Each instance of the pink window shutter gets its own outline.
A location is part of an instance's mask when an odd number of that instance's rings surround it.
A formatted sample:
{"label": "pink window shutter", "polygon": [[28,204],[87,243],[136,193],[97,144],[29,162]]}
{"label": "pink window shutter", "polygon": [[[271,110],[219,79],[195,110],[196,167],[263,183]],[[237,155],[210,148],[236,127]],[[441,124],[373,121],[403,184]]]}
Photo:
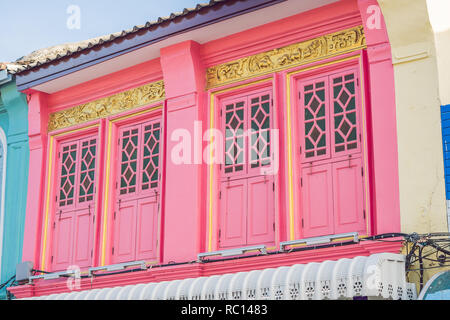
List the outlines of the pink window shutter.
{"label": "pink window shutter", "polygon": [[302,207],[303,211],[302,228],[304,237],[312,237],[326,235],[334,233],[333,220],[333,196],[332,173],[330,164],[316,166],[305,168],[302,171],[301,185],[302,193]]}
{"label": "pink window shutter", "polygon": [[271,165],[272,160],[271,147],[272,145],[271,140],[272,116],[272,97],[270,91],[249,95],[247,104],[248,108],[247,112],[248,118],[248,129],[250,130],[248,138],[248,171],[250,175],[260,175],[263,168]]}
{"label": "pink window shutter", "polygon": [[359,232],[361,235],[366,233],[364,205],[363,196],[363,170],[361,158],[351,158],[348,160],[339,162],[333,164],[334,207],[335,233]]}
{"label": "pink window shutter", "polygon": [[138,202],[137,214],[136,255],[136,260],[153,260],[157,258],[158,219],[160,194],[159,193],[159,175],[160,151],[161,121],[159,119],[147,122],[142,125],[142,148],[140,183],[140,191],[146,198],[141,198]]}
{"label": "pink window shutter", "polygon": [[273,127],[273,119],[272,114],[273,106],[271,89],[257,91],[245,95],[229,98],[221,102],[222,129],[225,135],[225,162],[223,166],[220,198],[219,247],[224,248],[245,246],[251,244],[274,243],[274,192],[273,177],[264,177],[263,168],[271,165],[272,157],[272,144],[270,131]]}
{"label": "pink window shutter", "polygon": [[331,87],[330,91],[331,97],[331,121],[333,128],[332,140],[333,142],[332,151],[333,157],[342,156],[361,152],[361,145],[360,113],[361,105],[359,94],[359,76],[357,70],[347,70],[330,76],[330,81]]}
{"label": "pink window shutter", "polygon": [[249,178],[247,188],[248,192],[247,219],[247,244],[250,245],[274,243],[275,233],[274,226],[275,221],[274,198],[274,180],[272,176],[258,176],[260,177]]}
{"label": "pink window shutter", "polygon": [[243,246],[246,244],[247,222],[247,179],[241,179],[227,182],[222,182],[221,187],[221,206],[220,217],[219,240],[219,246],[222,248],[237,246]]}
{"label": "pink window shutter", "polygon": [[134,261],[136,256],[136,230],[137,208],[137,200],[122,201],[120,200],[114,215],[114,245],[112,249],[112,259],[114,263],[118,263],[130,261]]}
{"label": "pink window shutter", "polygon": [[92,264],[93,232],[93,220],[94,208],[89,207],[84,209],[78,210],[74,213],[74,244],[73,248],[74,252],[73,259],[73,264],[80,266],[80,268],[90,267]]}
{"label": "pink window shutter", "polygon": [[54,224],[53,245],[52,267],[52,271],[58,271],[65,270],[68,266],[72,264],[73,244],[73,230],[74,218],[72,213],[66,214],[62,213],[57,215],[56,220]]}
{"label": "pink window shutter", "polygon": [[118,163],[121,163],[118,167],[118,176],[120,177],[118,183],[119,197],[123,200],[137,193],[138,189],[138,169],[140,153],[139,146],[141,138],[140,133],[140,125],[137,125],[120,130],[120,138],[119,143],[120,149]]}
{"label": "pink window shutter", "polygon": [[88,137],[88,138],[80,140],[79,145],[80,153],[78,163],[79,161],[78,167],[79,165],[77,196],[77,207],[87,207],[91,206],[94,200],[95,188],[95,180],[97,148],[97,139],[93,137]]}
{"label": "pink window shutter", "polygon": [[222,125],[225,136],[224,141],[225,139],[223,174],[225,176],[232,176],[234,177],[247,174],[246,165],[246,140],[244,135],[247,128],[247,98],[237,98],[228,100],[222,103],[221,113],[222,119]]}
{"label": "pink window shutter", "polygon": [[330,157],[330,134],[329,115],[328,76],[319,78],[303,80],[298,83],[300,91],[299,98],[299,116],[300,124],[301,158],[303,163],[326,159]]}
{"label": "pink window shutter", "polygon": [[160,153],[161,145],[160,147],[161,125],[160,120],[156,120],[147,122],[142,125],[141,134],[141,143],[142,141],[140,163],[141,161],[140,172],[140,190],[142,194],[147,192],[151,195],[156,196],[159,192],[159,173]]}
{"label": "pink window shutter", "polygon": [[158,224],[158,197],[148,197],[138,201],[137,210],[137,223],[136,246],[136,260],[143,260],[148,261],[157,258],[157,246]]}
{"label": "pink window shutter", "polygon": [[73,263],[82,267],[88,267],[92,265],[93,234],[94,230],[93,228],[95,211],[95,179],[97,147],[97,139],[93,137],[89,137],[80,141],[80,157],[78,162],[80,168],[79,173],[77,199],[77,209],[74,213],[74,248]]}
{"label": "pink window shutter", "polygon": [[134,125],[119,130],[119,148],[117,165],[118,183],[116,205],[114,215],[114,236],[113,247],[111,253],[113,262],[118,263],[135,260],[136,242],[137,196],[139,191],[138,187],[139,177],[138,178],[140,159],[140,143],[142,139],[141,134],[141,125]]}
{"label": "pink window shutter", "polygon": [[97,138],[94,136],[90,136],[66,143],[61,143],[58,155],[58,176],[59,186],[57,204],[54,221],[52,269],[53,271],[66,269],[69,265],[78,265],[81,267],[86,267],[91,266],[92,262],[93,232],[93,227],[95,200],[96,161],[97,151]]}
{"label": "pink window shutter", "polygon": [[[362,114],[359,81],[359,73],[357,68],[347,68],[340,71],[334,71],[317,78],[298,81],[300,96],[299,110],[300,116],[300,129],[302,148],[301,180],[302,222],[302,228],[305,237],[319,236],[336,233],[355,232],[365,233],[366,229],[364,206],[364,192],[361,135],[361,120]],[[326,148],[321,141],[324,133],[327,137],[325,140]],[[325,105],[325,112],[321,112],[321,102]],[[319,92],[325,88],[325,95]]]}
{"label": "pink window shutter", "polygon": [[79,144],[77,140],[73,142],[61,144],[58,154],[59,167],[58,172],[59,187],[57,208],[66,211],[75,207],[76,201],[76,186],[78,174],[78,169],[77,162],[79,155]]}
{"label": "pink window shutter", "polygon": [[118,174],[118,186],[114,226],[114,250],[112,256],[115,263],[137,260],[149,260],[157,258],[158,217],[160,196],[159,191],[159,176],[161,132],[161,119],[156,119],[124,128],[119,131]]}

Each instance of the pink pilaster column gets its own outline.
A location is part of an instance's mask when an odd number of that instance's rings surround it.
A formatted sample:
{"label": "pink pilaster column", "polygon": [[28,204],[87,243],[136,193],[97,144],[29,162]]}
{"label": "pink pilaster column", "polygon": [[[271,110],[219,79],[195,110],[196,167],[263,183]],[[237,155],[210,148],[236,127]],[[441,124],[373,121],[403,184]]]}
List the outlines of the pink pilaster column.
{"label": "pink pilaster column", "polygon": [[[191,261],[196,259],[198,253],[203,251],[204,245],[203,236],[205,192],[203,192],[204,185],[202,179],[203,166],[199,160],[199,153],[195,157],[196,151],[201,152],[202,140],[201,134],[195,134],[195,122],[202,121],[203,115],[205,73],[200,58],[199,49],[200,45],[192,40],[161,49],[161,64],[164,78],[166,97],[165,123],[167,136],[166,140],[165,167],[165,193],[163,223],[163,259],[164,263]],[[183,141],[186,149],[181,153],[173,150],[181,150],[177,147]],[[179,155],[186,161],[180,163]]]}
{"label": "pink pilaster column", "polygon": [[363,22],[367,45],[370,87],[370,116],[368,125],[371,132],[373,162],[372,166],[373,180],[372,192],[374,201],[373,206],[376,213],[374,217],[374,233],[400,232],[399,178],[397,139],[397,131],[394,76],[390,44],[384,19],[377,0],[357,0]]}
{"label": "pink pilaster column", "polygon": [[35,268],[39,268],[39,262],[41,238],[42,206],[44,195],[45,162],[46,156],[47,134],[46,135],[48,118],[47,107],[47,98],[45,93],[37,92],[32,92],[28,103],[29,107],[29,112],[28,116],[30,156],[29,166],[28,189],[26,213],[22,261],[29,261],[33,262]]}

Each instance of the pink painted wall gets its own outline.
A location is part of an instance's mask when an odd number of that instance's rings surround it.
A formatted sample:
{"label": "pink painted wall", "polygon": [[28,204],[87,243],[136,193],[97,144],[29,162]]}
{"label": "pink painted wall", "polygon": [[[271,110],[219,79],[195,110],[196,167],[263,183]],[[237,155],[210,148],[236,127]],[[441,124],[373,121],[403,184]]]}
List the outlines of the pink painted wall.
{"label": "pink painted wall", "polygon": [[[367,54],[366,59],[368,67],[367,78],[371,88],[367,88],[367,95],[370,100],[370,126],[368,131],[371,135],[369,139],[372,145],[370,157],[372,161],[371,166],[373,176],[371,190],[373,197],[373,211],[377,214],[373,215],[373,232],[377,234],[400,231],[399,175],[398,170],[397,130],[395,96],[394,70],[392,62],[391,51],[387,30],[383,16],[381,16],[380,29],[370,28],[364,23],[367,47]],[[367,21],[370,11],[368,7],[373,5],[378,6],[377,0],[358,0],[357,2],[363,22]]]}
{"label": "pink painted wall", "polygon": [[204,95],[204,76],[205,72],[199,54],[200,45],[192,41],[187,41],[161,50],[161,63],[163,71],[166,91],[166,126],[167,130],[165,171],[166,177],[164,206],[165,210],[164,221],[164,253],[163,262],[171,261],[178,262],[195,259],[196,255],[204,250],[203,235],[203,204],[204,200],[203,168],[204,164],[195,164],[195,149],[191,156],[187,163],[175,164],[172,158],[172,149],[181,141],[173,141],[172,136],[175,130],[186,130],[190,135],[189,148],[195,144],[202,145],[202,136],[196,136],[194,130],[194,121],[203,121]]}
{"label": "pink painted wall", "polygon": [[[194,121],[201,121],[204,133],[210,122],[209,98],[212,91],[205,92],[205,67],[311,38],[361,24],[366,20],[366,7],[371,4],[376,4],[376,0],[345,0],[315,10],[290,17],[201,45],[192,41],[187,41],[162,49],[160,58],[48,95],[37,92],[31,92],[29,119],[30,149],[30,164],[29,187],[24,247],[24,261],[29,260],[40,266],[43,225],[43,206],[47,189],[46,169],[48,164],[47,147],[48,136],[46,130],[47,114],[84,103],[151,82],[164,79],[166,91],[166,100],[161,114],[164,130],[164,160],[161,164],[162,176],[161,188],[162,192],[158,260],[163,263],[195,260],[198,253],[217,249],[218,201],[219,190],[218,186],[219,168],[213,167],[213,186],[209,184],[209,167],[204,164],[174,164],[171,160],[171,150],[180,142],[170,139],[176,129],[185,129],[191,136],[191,145],[196,145],[201,153],[207,142],[202,140],[202,134],[195,135]],[[368,114],[368,168],[370,172],[371,233],[395,232],[400,230],[394,84],[389,42],[385,30],[366,30],[367,52],[362,55],[368,67],[364,71],[364,76],[371,89],[366,90]],[[282,241],[303,236],[300,229],[301,205],[298,200],[294,200],[294,214],[292,222],[289,211],[288,176],[299,177],[299,168],[289,173],[287,162],[287,126],[285,110],[286,87],[284,73],[278,73],[273,75],[257,78],[270,84],[275,105],[274,128],[280,128],[280,171],[275,177],[275,245]],[[112,220],[114,204],[113,196],[105,201],[106,191],[114,192],[111,185],[102,187],[107,175],[104,164],[106,160],[105,147],[108,142],[108,130],[105,126],[105,120],[98,122],[99,149],[104,151],[99,156],[98,186],[97,211],[94,240],[94,265],[112,263],[110,249],[113,243]],[[212,222],[209,213],[209,187],[213,189]],[[111,140],[117,141],[117,127],[113,126]],[[213,120],[216,124],[220,121],[216,113]],[[44,267],[48,267],[48,253]],[[111,160],[117,157],[112,151]],[[197,156],[192,152],[191,161]],[[104,217],[105,205],[109,206]],[[255,79],[239,83],[245,84]],[[293,190],[298,194],[298,186]],[[47,243],[51,247],[51,238]]]}
{"label": "pink painted wall", "polygon": [[30,93],[29,106],[29,118],[28,116],[30,145],[29,179],[25,225],[23,253],[22,257],[23,261],[31,261],[38,265],[41,244],[42,222],[42,210],[45,181],[45,171],[47,139],[46,135],[48,114],[47,109],[47,95],[39,92]]}

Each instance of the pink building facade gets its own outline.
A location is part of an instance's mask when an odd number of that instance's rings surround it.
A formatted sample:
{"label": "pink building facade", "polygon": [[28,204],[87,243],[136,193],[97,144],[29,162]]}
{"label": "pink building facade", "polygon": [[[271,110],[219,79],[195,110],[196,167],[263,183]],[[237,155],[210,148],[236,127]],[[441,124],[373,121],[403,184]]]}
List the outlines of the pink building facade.
{"label": "pink building facade", "polygon": [[[137,57],[131,51],[39,82],[25,81],[48,64],[50,69],[72,64],[89,52],[101,53],[123,41],[130,42],[144,35],[139,32],[116,39],[21,72],[18,79],[23,75],[22,89],[29,97],[30,164],[23,261],[31,261],[36,269],[48,272],[58,272],[77,265],[84,275],[89,268],[143,260],[150,267],[144,271],[81,279],[80,290],[201,277],[382,253],[400,253],[401,244],[369,241],[304,251],[278,253],[280,242],[355,232],[361,237],[400,232],[400,221],[394,80],[390,46],[385,27],[379,28],[368,22],[373,18],[370,6],[377,6],[376,0],[310,2],[301,8],[292,1],[266,4],[257,10],[242,12],[234,17],[203,26],[136,49]],[[198,254],[265,244],[269,254],[207,263],[196,262]],[[9,289],[18,298],[69,292],[65,279],[38,281]],[[205,7],[180,18],[163,22],[162,28],[170,28],[179,19],[186,19],[212,9]],[[239,0],[213,4],[224,17]],[[227,21],[232,21],[237,32],[227,31]]]}

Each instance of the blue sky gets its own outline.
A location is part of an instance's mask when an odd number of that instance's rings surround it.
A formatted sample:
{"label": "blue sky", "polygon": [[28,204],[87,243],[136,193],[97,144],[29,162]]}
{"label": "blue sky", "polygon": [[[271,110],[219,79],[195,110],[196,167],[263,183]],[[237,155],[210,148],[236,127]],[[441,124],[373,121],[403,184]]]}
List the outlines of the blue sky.
{"label": "blue sky", "polygon": [[[166,16],[173,12],[181,11],[185,8],[192,8],[198,3],[208,2],[204,0],[77,0],[23,0],[18,2],[10,0],[0,0],[0,6],[2,14],[0,18],[0,61],[4,62],[13,61],[38,49],[69,42],[75,42],[131,28],[135,25],[141,25],[148,21],[152,21],[161,16]],[[73,5],[78,6],[80,13],[80,29],[68,29],[67,20],[74,22],[73,18],[74,11],[67,13],[68,8]]]}

